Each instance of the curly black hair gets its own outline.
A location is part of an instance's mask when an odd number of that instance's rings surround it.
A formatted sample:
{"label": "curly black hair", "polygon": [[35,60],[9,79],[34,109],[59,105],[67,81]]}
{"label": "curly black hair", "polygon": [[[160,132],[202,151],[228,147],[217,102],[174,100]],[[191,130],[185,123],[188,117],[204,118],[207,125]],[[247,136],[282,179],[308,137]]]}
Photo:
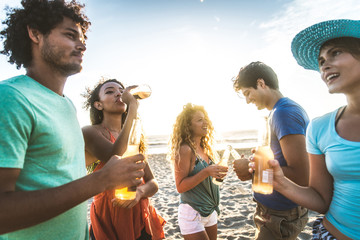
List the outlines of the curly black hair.
{"label": "curly black hair", "polygon": [[[96,101],[100,101],[99,94],[101,87],[105,84],[109,82],[114,82],[120,85],[123,89],[125,88],[123,84],[117,80],[115,79],[110,79],[102,78],[95,86],[93,89],[87,87],[85,92],[81,94],[85,99],[84,103],[83,108],[87,110],[90,110],[90,120],[92,125],[96,125],[101,123],[103,120],[103,113],[102,111],[95,108],[94,104]],[[124,123],[127,115],[127,111],[126,111],[122,118],[122,124]]]}
{"label": "curly black hair", "polygon": [[5,40],[3,44],[4,48],[0,53],[9,57],[8,63],[16,64],[17,69],[20,69],[22,65],[25,68],[29,66],[32,60],[31,41],[28,34],[27,26],[38,30],[45,35],[50,33],[56,26],[62,22],[64,17],[68,17],[80,25],[85,38],[87,40],[86,33],[90,25],[91,24],[86,15],[82,14],[82,10],[85,6],[84,4],[80,4],[73,0],[66,2],[63,0],[22,0],[21,3],[24,8],[5,8],[7,17],[7,19],[1,23],[8,26],[0,32],[0,36],[1,40]]}

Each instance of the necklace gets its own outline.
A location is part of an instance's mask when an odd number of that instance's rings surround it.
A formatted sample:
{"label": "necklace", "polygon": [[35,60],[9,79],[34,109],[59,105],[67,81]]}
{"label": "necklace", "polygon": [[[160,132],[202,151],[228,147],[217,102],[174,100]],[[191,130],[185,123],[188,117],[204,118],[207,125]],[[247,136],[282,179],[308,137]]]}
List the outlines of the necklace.
{"label": "necklace", "polygon": [[119,134],[121,131],[121,129],[119,130],[112,129],[107,127],[103,124],[101,124],[102,127],[109,132],[113,132]]}

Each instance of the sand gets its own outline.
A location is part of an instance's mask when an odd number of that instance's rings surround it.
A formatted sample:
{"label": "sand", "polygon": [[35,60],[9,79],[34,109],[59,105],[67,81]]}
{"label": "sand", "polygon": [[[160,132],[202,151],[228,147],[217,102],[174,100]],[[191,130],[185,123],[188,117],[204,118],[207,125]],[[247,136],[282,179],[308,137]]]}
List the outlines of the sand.
{"label": "sand", "polygon": [[[230,165],[229,172],[220,189],[220,209],[221,213],[218,219],[218,239],[241,240],[250,239],[254,239],[255,229],[253,221],[253,214],[256,204],[252,201],[251,181],[247,181],[243,182],[239,180]],[[153,154],[148,156],[148,160],[152,170],[159,184],[159,191],[151,198],[151,202],[158,212],[167,222],[164,227],[166,239],[182,239],[178,225],[177,216],[177,212],[179,201],[179,195],[176,190],[173,174],[171,167],[171,163],[166,160],[166,154]],[[306,227],[298,237],[299,240],[311,239],[311,231],[313,223],[319,214],[315,212],[309,211],[309,221]],[[249,155],[250,149],[237,149],[240,154]]]}

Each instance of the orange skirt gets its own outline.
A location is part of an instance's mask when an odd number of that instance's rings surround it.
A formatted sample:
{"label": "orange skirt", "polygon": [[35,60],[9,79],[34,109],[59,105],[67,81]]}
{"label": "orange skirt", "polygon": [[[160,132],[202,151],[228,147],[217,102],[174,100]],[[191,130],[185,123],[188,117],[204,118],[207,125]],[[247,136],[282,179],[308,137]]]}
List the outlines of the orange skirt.
{"label": "orange skirt", "polygon": [[[163,227],[166,222],[162,217],[157,214],[155,208],[150,203],[148,198],[143,199],[131,209],[116,207],[113,206],[111,201],[114,197],[114,190],[109,190],[95,196],[91,206],[90,213],[91,226],[96,240],[112,240],[116,239],[121,240],[135,240],[141,236],[141,231],[145,228],[146,232],[151,235],[153,240],[159,240],[165,238]],[[99,165],[96,170],[100,167]]]}

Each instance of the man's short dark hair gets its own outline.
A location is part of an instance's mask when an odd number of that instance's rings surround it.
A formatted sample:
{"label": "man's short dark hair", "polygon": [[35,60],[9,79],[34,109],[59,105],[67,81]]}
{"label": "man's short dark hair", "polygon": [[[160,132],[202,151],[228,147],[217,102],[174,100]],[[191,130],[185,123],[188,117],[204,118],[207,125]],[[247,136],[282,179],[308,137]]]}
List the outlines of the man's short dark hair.
{"label": "man's short dark hair", "polygon": [[263,79],[265,83],[269,88],[277,90],[279,89],[278,80],[277,76],[273,69],[265,64],[261,62],[257,61],[258,62],[252,62],[249,64],[241,68],[238,75],[235,79],[233,83],[233,86],[236,92],[237,91],[241,90],[241,88],[248,88],[253,87],[251,88],[257,89],[257,80],[259,79]]}
{"label": "man's short dark hair", "polygon": [[48,34],[59,24],[63,21],[64,17],[67,17],[79,24],[86,40],[86,32],[91,24],[88,20],[87,16],[82,13],[84,5],[78,3],[74,0],[67,2],[63,0],[22,0],[21,3],[23,7],[21,8],[6,8],[7,14],[7,19],[3,23],[8,27],[0,32],[0,36],[1,40],[5,40],[3,44],[4,48],[0,53],[9,57],[8,63],[15,64],[18,69],[22,66],[26,68],[31,64],[32,58],[31,40],[28,35],[27,26],[36,29],[44,35]]}

